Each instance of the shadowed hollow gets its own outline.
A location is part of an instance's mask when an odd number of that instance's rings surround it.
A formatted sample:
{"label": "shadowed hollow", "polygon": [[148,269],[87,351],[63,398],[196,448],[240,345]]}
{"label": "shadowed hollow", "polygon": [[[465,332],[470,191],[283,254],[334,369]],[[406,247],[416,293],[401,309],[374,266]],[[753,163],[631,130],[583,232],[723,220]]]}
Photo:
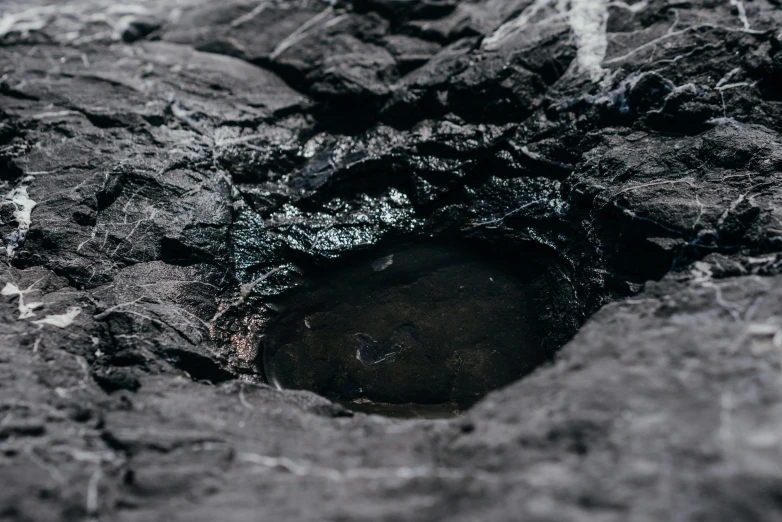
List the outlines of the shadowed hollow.
{"label": "shadowed hollow", "polygon": [[407,246],[310,279],[283,304],[279,322],[266,340],[264,364],[268,381],[282,388],[307,389],[343,403],[354,410],[403,417],[443,417],[457,414],[492,390],[512,382],[549,360],[567,336],[574,295],[556,258],[538,249],[501,256],[448,246],[430,244]]}

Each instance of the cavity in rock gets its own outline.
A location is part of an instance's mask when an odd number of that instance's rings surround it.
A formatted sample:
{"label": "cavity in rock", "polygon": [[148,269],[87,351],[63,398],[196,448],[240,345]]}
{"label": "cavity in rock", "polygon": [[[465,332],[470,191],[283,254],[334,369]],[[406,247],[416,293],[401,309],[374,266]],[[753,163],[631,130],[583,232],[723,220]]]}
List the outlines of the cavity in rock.
{"label": "cavity in rock", "polygon": [[354,409],[397,416],[449,416],[474,403],[490,391],[514,381],[550,359],[557,348],[572,332],[574,305],[573,292],[556,257],[533,249],[500,256],[496,253],[476,253],[464,248],[429,244],[401,247],[391,254],[385,252],[343,268],[310,278],[282,304],[280,319],[265,340],[264,368],[268,381],[282,388],[307,389],[341,402]]}

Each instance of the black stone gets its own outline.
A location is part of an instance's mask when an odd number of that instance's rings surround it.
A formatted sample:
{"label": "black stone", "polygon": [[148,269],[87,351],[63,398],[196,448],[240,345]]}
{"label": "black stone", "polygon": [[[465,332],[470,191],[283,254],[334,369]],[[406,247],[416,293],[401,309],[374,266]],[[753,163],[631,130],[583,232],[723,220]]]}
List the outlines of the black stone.
{"label": "black stone", "polygon": [[558,346],[552,342],[550,315],[559,315],[558,329],[571,322],[563,316],[578,314],[573,298],[573,289],[556,260],[534,250],[503,259],[499,255],[489,256],[464,248],[425,243],[406,247],[311,279],[282,305],[282,316],[265,340],[264,368],[269,382],[284,388],[308,389],[335,400],[405,404],[453,404],[462,410],[493,389],[509,384],[552,358]]}
{"label": "black stone", "polygon": [[[141,520],[402,520],[406,521],[775,520],[780,518],[782,262],[782,12],[778,0],[605,1],[601,0],[271,0],[91,2],[4,2],[0,19],[0,454],[0,520]],[[429,261],[454,247],[472,292],[442,283],[444,303],[469,303],[469,311],[434,329],[432,290],[407,301],[397,280],[372,288],[371,277],[389,278],[404,263],[403,244],[435,249]],[[307,337],[301,311],[314,303],[328,318],[330,360],[313,360],[304,353],[320,347],[282,342]],[[277,343],[298,362],[279,362],[284,390],[266,383],[262,347]],[[385,322],[367,292],[380,286],[411,311]],[[448,363],[478,344],[476,332],[488,323],[497,354],[476,348],[466,374]],[[484,275],[499,273],[511,302],[490,296]],[[459,321],[476,335],[458,347],[451,333]],[[421,267],[409,271],[453,278],[458,276]]]}

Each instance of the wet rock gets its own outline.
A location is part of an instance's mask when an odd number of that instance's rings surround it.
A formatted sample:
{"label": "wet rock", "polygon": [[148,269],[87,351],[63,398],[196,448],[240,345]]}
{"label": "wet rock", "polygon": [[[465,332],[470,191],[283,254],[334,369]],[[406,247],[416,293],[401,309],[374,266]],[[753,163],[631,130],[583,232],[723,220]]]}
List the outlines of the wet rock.
{"label": "wet rock", "polygon": [[204,3],[185,10],[180,17],[166,26],[162,36],[164,40],[189,45],[200,50],[240,57],[253,61],[262,61],[269,58],[282,41],[294,34],[330,5],[326,2],[311,2],[303,1],[280,4],[239,1],[218,4]]}
{"label": "wet rock", "polygon": [[327,397],[348,402],[366,400],[383,403],[452,404],[467,407],[492,389],[509,384],[549,360],[568,331],[551,336],[552,320],[556,315],[559,325],[569,322],[563,316],[577,314],[573,291],[555,259],[534,250],[513,255],[500,262],[451,247],[423,244],[402,248],[371,262],[364,261],[337,272],[331,271],[296,292],[296,296],[282,304],[281,317],[265,340],[264,369],[269,381],[284,388],[309,389]]}
{"label": "wet rock", "polygon": [[[779,457],[780,244],[780,27],[782,15],[777,0],[669,1],[394,0],[140,1],[34,2],[4,5],[0,39],[0,294],[0,518],[12,520],[690,520],[778,519]],[[264,367],[263,346],[277,346],[280,359]],[[486,275],[505,288],[504,296],[491,295]],[[275,368],[285,389],[273,387],[265,375]],[[463,245],[461,263],[439,263]],[[400,245],[434,249],[416,258]]]}

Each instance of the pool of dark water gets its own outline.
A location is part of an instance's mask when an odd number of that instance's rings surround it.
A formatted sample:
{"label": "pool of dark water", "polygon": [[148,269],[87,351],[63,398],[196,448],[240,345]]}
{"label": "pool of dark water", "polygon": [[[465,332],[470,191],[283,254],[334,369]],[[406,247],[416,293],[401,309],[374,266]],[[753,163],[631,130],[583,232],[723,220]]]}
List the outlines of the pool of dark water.
{"label": "pool of dark water", "polygon": [[515,381],[549,360],[567,336],[572,313],[573,293],[565,272],[556,258],[533,248],[508,254],[440,244],[419,244],[399,247],[305,279],[298,289],[280,303],[280,317],[265,339],[263,365],[267,381],[281,388],[308,389],[358,411],[397,417],[437,418],[457,415],[491,391]]}

